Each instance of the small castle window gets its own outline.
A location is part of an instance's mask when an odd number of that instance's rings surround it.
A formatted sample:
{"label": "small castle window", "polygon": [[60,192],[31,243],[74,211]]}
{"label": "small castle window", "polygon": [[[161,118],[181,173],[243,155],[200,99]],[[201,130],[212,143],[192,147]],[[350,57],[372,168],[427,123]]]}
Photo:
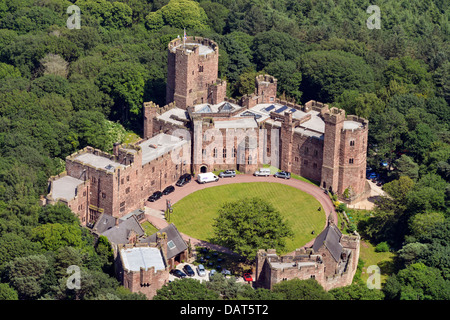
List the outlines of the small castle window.
{"label": "small castle window", "polygon": [[217,148],[214,148],[213,151],[213,157],[216,158],[217,158]]}
{"label": "small castle window", "polygon": [[306,160],[304,160],[304,165],[307,166],[308,166],[308,161]]}
{"label": "small castle window", "polygon": [[225,147],[223,150],[223,158],[226,158],[227,156],[227,150]]}
{"label": "small castle window", "polygon": [[349,164],[353,164],[354,163],[354,159],[352,158],[349,159]]}
{"label": "small castle window", "polygon": [[355,145],[355,141],[353,140],[350,141],[350,146],[354,146]]}

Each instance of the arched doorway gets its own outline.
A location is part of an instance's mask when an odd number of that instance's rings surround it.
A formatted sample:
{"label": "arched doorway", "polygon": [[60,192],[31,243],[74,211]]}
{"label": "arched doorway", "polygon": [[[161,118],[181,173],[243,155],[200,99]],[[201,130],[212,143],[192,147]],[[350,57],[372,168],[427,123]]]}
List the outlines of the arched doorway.
{"label": "arched doorway", "polygon": [[206,173],[207,171],[207,166],[206,165],[202,165],[200,168],[200,173]]}

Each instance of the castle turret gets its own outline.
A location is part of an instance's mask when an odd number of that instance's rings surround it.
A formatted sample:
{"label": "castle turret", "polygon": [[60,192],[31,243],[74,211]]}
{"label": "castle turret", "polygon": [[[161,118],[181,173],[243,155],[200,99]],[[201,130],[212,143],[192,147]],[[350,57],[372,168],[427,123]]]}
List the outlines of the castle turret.
{"label": "castle turret", "polygon": [[339,165],[341,134],[345,117],[345,111],[334,107],[329,110],[326,110],[323,115],[325,125],[322,169],[321,182],[322,187],[334,192],[338,192],[339,176]]}

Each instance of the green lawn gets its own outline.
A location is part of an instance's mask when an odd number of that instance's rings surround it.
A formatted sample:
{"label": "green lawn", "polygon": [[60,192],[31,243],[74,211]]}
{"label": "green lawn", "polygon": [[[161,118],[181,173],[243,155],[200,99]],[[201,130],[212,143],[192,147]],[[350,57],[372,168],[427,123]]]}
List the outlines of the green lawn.
{"label": "green lawn", "polygon": [[360,248],[360,257],[364,262],[364,266],[362,272],[361,279],[366,282],[369,276],[366,271],[370,265],[376,265],[380,267],[381,277],[381,283],[384,283],[388,275],[392,274],[394,271],[394,266],[393,259],[395,254],[391,252],[375,252],[375,247],[367,241],[361,239]]}
{"label": "green lawn", "polygon": [[[170,222],[174,222],[180,232],[184,233],[198,239],[210,241],[213,236],[213,230],[212,225],[219,209],[224,203],[247,197],[260,197],[268,201],[280,212],[290,225],[294,233],[294,238],[287,241],[287,248],[286,252],[290,252],[304,245],[315,237],[323,229],[326,219],[323,209],[319,212],[318,209],[321,205],[316,199],[304,192],[295,188],[278,183],[264,182],[257,182],[253,183],[239,183],[207,188],[193,193],[174,204]],[[316,231],[315,236],[311,234],[312,230]]]}

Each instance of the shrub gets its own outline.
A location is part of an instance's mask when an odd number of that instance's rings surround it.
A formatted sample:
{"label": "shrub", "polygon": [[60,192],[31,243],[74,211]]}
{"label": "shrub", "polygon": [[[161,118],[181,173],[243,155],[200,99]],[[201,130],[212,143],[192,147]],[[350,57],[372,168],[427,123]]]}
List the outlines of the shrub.
{"label": "shrub", "polygon": [[389,244],[388,246],[387,242],[380,242],[375,248],[375,252],[388,252],[389,250]]}

